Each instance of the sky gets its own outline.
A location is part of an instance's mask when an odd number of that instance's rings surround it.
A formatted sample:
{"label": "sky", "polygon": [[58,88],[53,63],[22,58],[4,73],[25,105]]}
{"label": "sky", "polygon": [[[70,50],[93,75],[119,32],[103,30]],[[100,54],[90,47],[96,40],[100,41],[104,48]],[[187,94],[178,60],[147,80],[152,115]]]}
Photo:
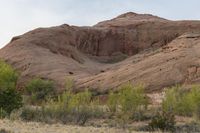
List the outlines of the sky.
{"label": "sky", "polygon": [[144,13],[156,15],[167,19],[174,20],[200,20],[200,0],[0,0],[0,49],[4,46],[10,41],[13,36],[24,34],[24,33],[39,27],[47,27],[60,25],[65,23],[66,24],[81,26],[91,26],[101,21],[110,19],[127,12]]}

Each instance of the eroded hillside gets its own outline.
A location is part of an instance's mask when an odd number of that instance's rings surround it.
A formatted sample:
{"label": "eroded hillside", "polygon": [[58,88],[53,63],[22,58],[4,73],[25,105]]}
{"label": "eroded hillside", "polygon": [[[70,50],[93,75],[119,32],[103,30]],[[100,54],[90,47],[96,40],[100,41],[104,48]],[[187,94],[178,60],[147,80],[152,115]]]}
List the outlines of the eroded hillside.
{"label": "eroded hillside", "polygon": [[103,93],[107,92],[110,89],[114,89],[127,82],[131,82],[135,84],[141,83],[145,85],[148,91],[156,91],[162,88],[180,83],[189,84],[195,82],[199,82],[200,71],[199,67],[200,47],[200,21],[172,21],[157,17],[152,15],[144,14],[127,13],[110,20],[101,22],[93,27],[82,27],[70,26],[65,24],[60,26],[48,28],[39,28],[20,36],[14,37],[9,44],[0,50],[0,57],[10,64],[20,72],[22,73],[18,85],[20,87],[31,78],[37,76],[47,79],[54,80],[61,91],[64,87],[66,78],[74,79],[75,83],[75,89],[78,90],[88,87],[98,92]]}

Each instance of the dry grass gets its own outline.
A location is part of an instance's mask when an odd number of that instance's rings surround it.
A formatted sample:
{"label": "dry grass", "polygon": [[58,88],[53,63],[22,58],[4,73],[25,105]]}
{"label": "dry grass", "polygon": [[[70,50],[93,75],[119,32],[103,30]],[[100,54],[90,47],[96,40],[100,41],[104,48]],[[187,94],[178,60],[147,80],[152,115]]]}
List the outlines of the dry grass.
{"label": "dry grass", "polygon": [[121,132],[126,133],[126,132],[128,133],[128,131],[127,131],[120,129],[104,127],[99,128],[93,127],[87,126],[89,127],[75,126],[67,125],[57,124],[53,124],[51,125],[42,123],[30,122],[26,123],[26,122],[19,121],[1,120],[0,121],[0,129],[4,129],[10,131],[14,133],[123,133]]}

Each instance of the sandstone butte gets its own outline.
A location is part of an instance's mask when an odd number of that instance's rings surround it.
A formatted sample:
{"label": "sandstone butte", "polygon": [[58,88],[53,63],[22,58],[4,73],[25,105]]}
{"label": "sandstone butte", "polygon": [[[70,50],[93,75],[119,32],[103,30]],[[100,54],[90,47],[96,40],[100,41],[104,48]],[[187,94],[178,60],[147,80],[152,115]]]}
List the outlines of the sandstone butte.
{"label": "sandstone butte", "polygon": [[22,88],[27,81],[34,77],[39,77],[46,79],[53,80],[56,84],[58,91],[62,91],[66,82],[66,78],[74,80],[74,91],[80,91],[87,88],[102,95],[112,89],[117,90],[119,86],[128,82],[135,84],[141,84],[145,85],[146,91],[151,92],[162,90],[163,88],[178,84],[185,84],[187,85],[200,82],[200,21],[172,21],[148,14],[138,14],[130,12],[121,15],[113,19],[101,22],[91,27],[84,27],[70,26],[66,24],[59,26],[48,28],[39,28],[19,36],[14,37],[5,47],[0,50],[0,57],[19,71],[21,75],[18,84],[18,88]]}

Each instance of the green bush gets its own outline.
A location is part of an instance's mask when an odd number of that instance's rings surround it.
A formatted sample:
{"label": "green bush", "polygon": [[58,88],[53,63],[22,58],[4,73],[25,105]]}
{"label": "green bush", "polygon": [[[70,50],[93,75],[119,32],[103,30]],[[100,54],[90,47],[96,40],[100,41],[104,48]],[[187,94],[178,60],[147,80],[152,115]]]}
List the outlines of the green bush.
{"label": "green bush", "polygon": [[87,91],[79,93],[78,93],[74,95],[72,95],[71,99],[69,101],[69,106],[68,108],[70,113],[76,117],[76,123],[79,123],[81,125],[85,124],[86,121],[91,117],[92,113],[90,112],[93,112],[91,108],[89,107],[91,107],[90,102],[91,104],[91,99],[92,97],[91,92]]}
{"label": "green bush", "polygon": [[117,93],[110,92],[108,96],[108,100],[107,103],[109,110],[113,113],[115,113],[117,110],[119,104],[119,100],[118,97],[119,99],[119,94]]}
{"label": "green bush", "polygon": [[49,123],[56,122],[69,123],[73,123],[83,125],[87,122],[88,119],[93,118],[97,118],[101,116],[103,114],[100,109],[97,102],[92,100],[92,97],[91,92],[87,91],[74,94],[72,92],[68,91],[60,95],[56,101],[52,100],[50,100],[43,105],[42,108],[35,108],[37,109],[31,108],[24,108],[22,111],[22,116],[21,114],[22,119],[30,121],[31,120],[36,121],[40,121]]}
{"label": "green bush", "polygon": [[65,83],[65,87],[66,91],[72,91],[72,90],[74,86],[74,80],[70,78],[67,77]]}
{"label": "green bush", "polygon": [[191,91],[184,97],[186,97],[185,100],[186,98],[185,102],[187,100],[190,105],[191,106],[188,106],[192,112],[194,117],[198,120],[200,120],[200,86],[193,86]]}
{"label": "green bush", "polygon": [[1,108],[0,109],[0,119],[2,119],[6,117],[8,115],[6,111]]}
{"label": "green bush", "polygon": [[14,89],[8,89],[0,91],[0,108],[1,108],[7,112],[9,114],[15,109],[17,109],[21,107],[22,105],[22,98],[19,92],[18,92]]}
{"label": "green bush", "polygon": [[148,101],[146,97],[144,92],[144,88],[141,86],[134,86],[130,84],[126,84],[121,87],[119,92],[117,93],[110,93],[108,99],[108,106],[110,111],[116,113],[121,115],[119,116],[126,116],[125,118],[127,119],[132,118],[130,119],[134,119],[137,117],[142,117],[142,113],[146,108],[148,104]]}
{"label": "green bush", "polygon": [[11,66],[2,61],[0,61],[0,108],[5,111],[6,111],[6,113],[10,114],[12,110],[20,108],[22,105],[22,98],[19,92],[17,92],[16,87],[17,80],[18,78],[18,74],[13,70]]}
{"label": "green bush", "polygon": [[192,109],[191,105],[191,101],[187,98],[189,98],[188,95],[189,92],[185,91],[181,86],[176,86],[166,90],[165,94],[165,98],[164,98],[162,103],[163,111],[168,112],[173,112],[180,115],[191,115]]}
{"label": "green bush", "polygon": [[25,106],[22,108],[22,112],[21,112],[20,116],[22,120],[31,121],[37,121],[33,119],[35,119],[34,113],[35,114],[34,112],[36,111],[31,109],[31,108]]}
{"label": "green bush", "polygon": [[43,80],[39,78],[35,78],[37,79],[32,79],[26,86],[26,90],[29,96],[30,94],[31,98],[31,103],[40,103],[45,100],[47,100],[47,98],[53,95],[54,95],[55,91],[54,83],[51,81],[47,80]]}
{"label": "green bush", "polygon": [[173,113],[169,112],[161,112],[163,113],[158,113],[154,116],[149,124],[149,126],[150,130],[156,131],[155,130],[170,131],[174,131],[175,129],[175,117]]}
{"label": "green bush", "polygon": [[166,112],[172,112],[178,115],[188,116],[192,116],[193,114],[196,118],[200,119],[200,87],[198,86],[193,86],[190,90],[186,90],[184,89],[180,86],[177,86],[167,90],[165,96],[165,97],[162,104],[163,110]]}
{"label": "green bush", "polygon": [[121,105],[123,113],[124,112],[129,112],[136,113],[136,112],[141,110],[145,107],[147,106],[147,101],[146,97],[144,93],[144,88],[141,86],[134,86],[130,84],[128,84],[123,86],[122,85],[121,90],[119,94],[119,104]]}
{"label": "green bush", "polygon": [[0,90],[1,90],[5,89],[3,90],[10,89],[14,89],[16,88],[17,78],[18,80],[18,75],[12,67],[4,62],[0,60]]}
{"label": "green bush", "polygon": [[94,117],[96,118],[102,115],[100,108],[98,107],[99,103],[95,102],[97,101],[92,100],[92,96],[91,92],[90,92],[86,90],[86,91],[75,94],[71,93],[73,92],[68,91],[59,96],[58,101],[50,103],[49,109],[52,110],[57,110],[54,112],[61,112],[65,114],[63,116],[67,117],[66,116],[67,113],[68,117],[69,120],[82,125],[90,118]]}
{"label": "green bush", "polygon": [[72,95],[70,100],[69,101],[69,109],[78,108],[82,106],[88,106],[90,104],[92,96],[91,92],[87,91],[83,92],[82,92]]}

